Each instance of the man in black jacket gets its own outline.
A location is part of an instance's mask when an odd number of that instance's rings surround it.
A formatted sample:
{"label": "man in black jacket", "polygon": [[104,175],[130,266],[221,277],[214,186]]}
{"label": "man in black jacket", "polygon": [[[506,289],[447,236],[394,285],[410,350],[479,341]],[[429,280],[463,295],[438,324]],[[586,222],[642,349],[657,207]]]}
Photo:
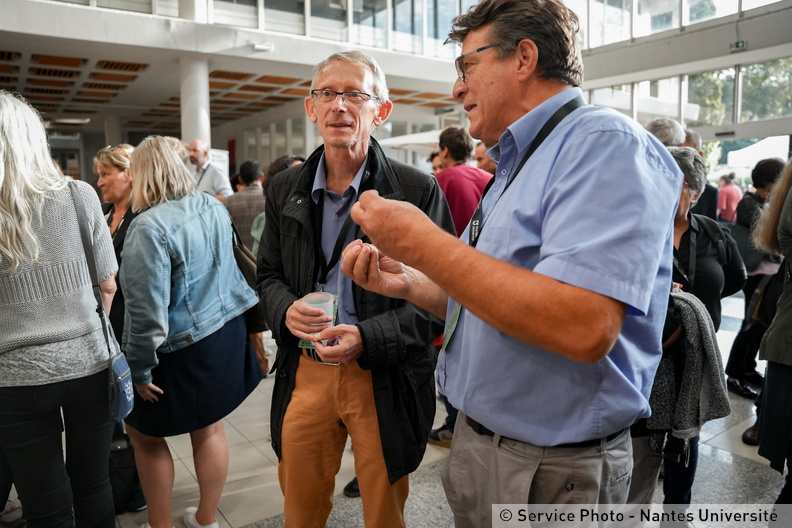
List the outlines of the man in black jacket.
{"label": "man in black jacket", "polygon": [[[324,526],[332,507],[334,484],[348,433],[354,445],[355,472],[359,480],[366,526],[404,527],[403,511],[408,491],[407,475],[419,466],[435,413],[434,368],[437,360],[432,342],[442,331],[442,321],[413,305],[363,290],[340,272],[339,259],[342,249],[355,238],[367,240],[348,215],[361,192],[375,188],[383,197],[413,203],[447,231],[454,232],[449,209],[433,177],[386,157],[369,133],[386,120],[392,109],[383,72],[372,58],[360,52],[341,52],[333,55],[315,67],[311,93],[305,102],[307,113],[325,142],[306,162],[276,175],[268,190],[265,210],[267,220],[259,249],[257,288],[265,304],[268,322],[278,344],[277,371],[271,411],[271,430],[274,449],[279,458],[279,477],[285,500],[285,526]],[[322,290],[335,295],[335,319],[301,300],[306,294]],[[317,342],[313,334],[322,330],[327,343]]]}

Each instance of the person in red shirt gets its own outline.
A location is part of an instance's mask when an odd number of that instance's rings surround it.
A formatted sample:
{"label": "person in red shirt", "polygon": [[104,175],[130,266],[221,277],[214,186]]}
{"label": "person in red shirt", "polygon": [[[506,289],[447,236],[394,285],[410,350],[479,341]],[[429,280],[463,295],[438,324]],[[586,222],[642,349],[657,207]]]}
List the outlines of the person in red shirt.
{"label": "person in red shirt", "polygon": [[720,188],[718,196],[717,219],[722,222],[729,223],[734,223],[736,220],[736,209],[743,195],[742,191],[734,182],[735,176],[734,172],[720,177]]}

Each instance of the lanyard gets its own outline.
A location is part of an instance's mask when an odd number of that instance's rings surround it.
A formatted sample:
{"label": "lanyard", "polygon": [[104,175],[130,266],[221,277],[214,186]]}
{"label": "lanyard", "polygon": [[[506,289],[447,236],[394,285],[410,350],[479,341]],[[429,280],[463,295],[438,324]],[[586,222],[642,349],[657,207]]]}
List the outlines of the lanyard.
{"label": "lanyard", "polygon": [[[531,156],[561,121],[577,108],[585,105],[582,97],[578,96],[565,104],[554,113],[542,127],[530,145],[526,153],[507,181],[504,191],[509,187],[525,164]],[[469,234],[469,243],[471,247],[475,247],[479,238],[482,226],[482,205],[484,197],[491,187],[495,180],[494,176],[486,186],[476,209],[471,219]],[[445,351],[456,328],[461,312],[462,307],[459,303],[455,302],[445,333],[441,351]]]}
{"label": "lanyard", "polygon": [[[509,187],[525,164],[532,155],[560,122],[573,111],[577,108],[586,105],[582,98],[579,96],[565,104],[554,113],[542,127],[530,145],[527,151],[516,168],[510,175],[503,192]],[[492,178],[483,191],[482,196],[474,213],[471,219],[469,234],[469,242],[472,247],[475,247],[481,232],[482,224],[482,205],[484,197],[494,183],[495,178]]]}
{"label": "lanyard", "polygon": [[201,169],[201,170],[196,182],[196,189],[200,184],[204,175],[208,168],[208,164]]}
{"label": "lanyard", "polygon": [[315,250],[317,255],[317,261],[319,266],[319,270],[317,282],[317,291],[323,291],[327,282],[327,275],[337,264],[343,250],[348,232],[352,223],[351,215],[348,214],[341,228],[335,243],[329,263],[326,259],[322,245],[321,238],[324,202],[324,193],[322,193],[318,203],[314,209],[313,221]]}

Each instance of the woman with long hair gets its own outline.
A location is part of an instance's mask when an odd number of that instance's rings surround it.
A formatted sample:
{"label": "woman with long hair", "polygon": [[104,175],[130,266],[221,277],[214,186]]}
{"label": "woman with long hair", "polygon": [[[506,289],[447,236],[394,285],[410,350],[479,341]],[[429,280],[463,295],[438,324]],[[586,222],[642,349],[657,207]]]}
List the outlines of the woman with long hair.
{"label": "woman with long hair", "polygon": [[[761,411],[761,425],[759,439],[759,454],[771,461],[770,466],[783,474],[785,465],[792,470],[792,390],[792,270],[790,262],[792,258],[792,181],[792,162],[787,162],[781,177],[775,184],[769,198],[769,203],[756,224],[753,235],[756,246],[770,252],[785,257],[782,266],[786,267],[783,291],[777,303],[776,314],[765,334],[760,347],[760,358],[767,360],[767,370],[763,390]],[[792,505],[792,477],[788,471],[785,483],[775,504]],[[783,512],[788,522],[791,513],[788,509]]]}
{"label": "woman with long hair", "polygon": [[[66,179],[54,168],[44,127],[38,113],[23,100],[0,89],[0,456],[13,477],[29,526],[114,528],[115,519],[107,466],[113,425],[108,414],[108,353],[82,243],[76,208]],[[84,199],[104,308],[108,310],[114,296],[117,265],[110,238],[96,193],[88,184],[76,181],[76,190]],[[65,464],[61,432],[65,433]]]}
{"label": "woman with long hair", "polygon": [[217,527],[216,513],[228,470],[228,448],[222,420],[254,390],[262,376],[246,331],[244,313],[258,302],[255,292],[247,285],[236,263],[232,249],[232,225],[227,211],[220,201],[206,193],[196,191],[194,179],[166,138],[154,135],[144,140],[132,154],[130,170],[133,183],[131,207],[138,214],[127,230],[120,276],[127,297],[122,345],[128,359],[136,389],[135,407],[126,420],[127,430],[135,450],[137,468],[148,507],[148,525],[154,528],[171,528],[171,500],[175,467],[165,438],[186,433],[190,435],[200,495],[199,506],[186,508],[183,518],[187,528]]}

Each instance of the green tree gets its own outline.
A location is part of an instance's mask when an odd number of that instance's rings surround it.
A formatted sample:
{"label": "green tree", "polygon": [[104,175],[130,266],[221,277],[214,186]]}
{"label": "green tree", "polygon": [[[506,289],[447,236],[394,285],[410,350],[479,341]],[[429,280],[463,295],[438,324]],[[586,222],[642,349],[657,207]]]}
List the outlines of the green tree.
{"label": "green tree", "polygon": [[717,9],[713,0],[700,0],[696,2],[691,0],[689,10],[689,21],[693,23],[710,19],[715,18]]}
{"label": "green tree", "polygon": [[703,72],[698,74],[690,75],[688,79],[688,102],[700,106],[698,119],[687,123],[688,127],[693,127],[709,125],[719,125],[730,122],[731,113],[733,105],[733,91],[734,77],[733,70]]}
{"label": "green tree", "polygon": [[747,65],[742,68],[742,97],[741,120],[743,122],[792,116],[792,57],[757,64]]}

